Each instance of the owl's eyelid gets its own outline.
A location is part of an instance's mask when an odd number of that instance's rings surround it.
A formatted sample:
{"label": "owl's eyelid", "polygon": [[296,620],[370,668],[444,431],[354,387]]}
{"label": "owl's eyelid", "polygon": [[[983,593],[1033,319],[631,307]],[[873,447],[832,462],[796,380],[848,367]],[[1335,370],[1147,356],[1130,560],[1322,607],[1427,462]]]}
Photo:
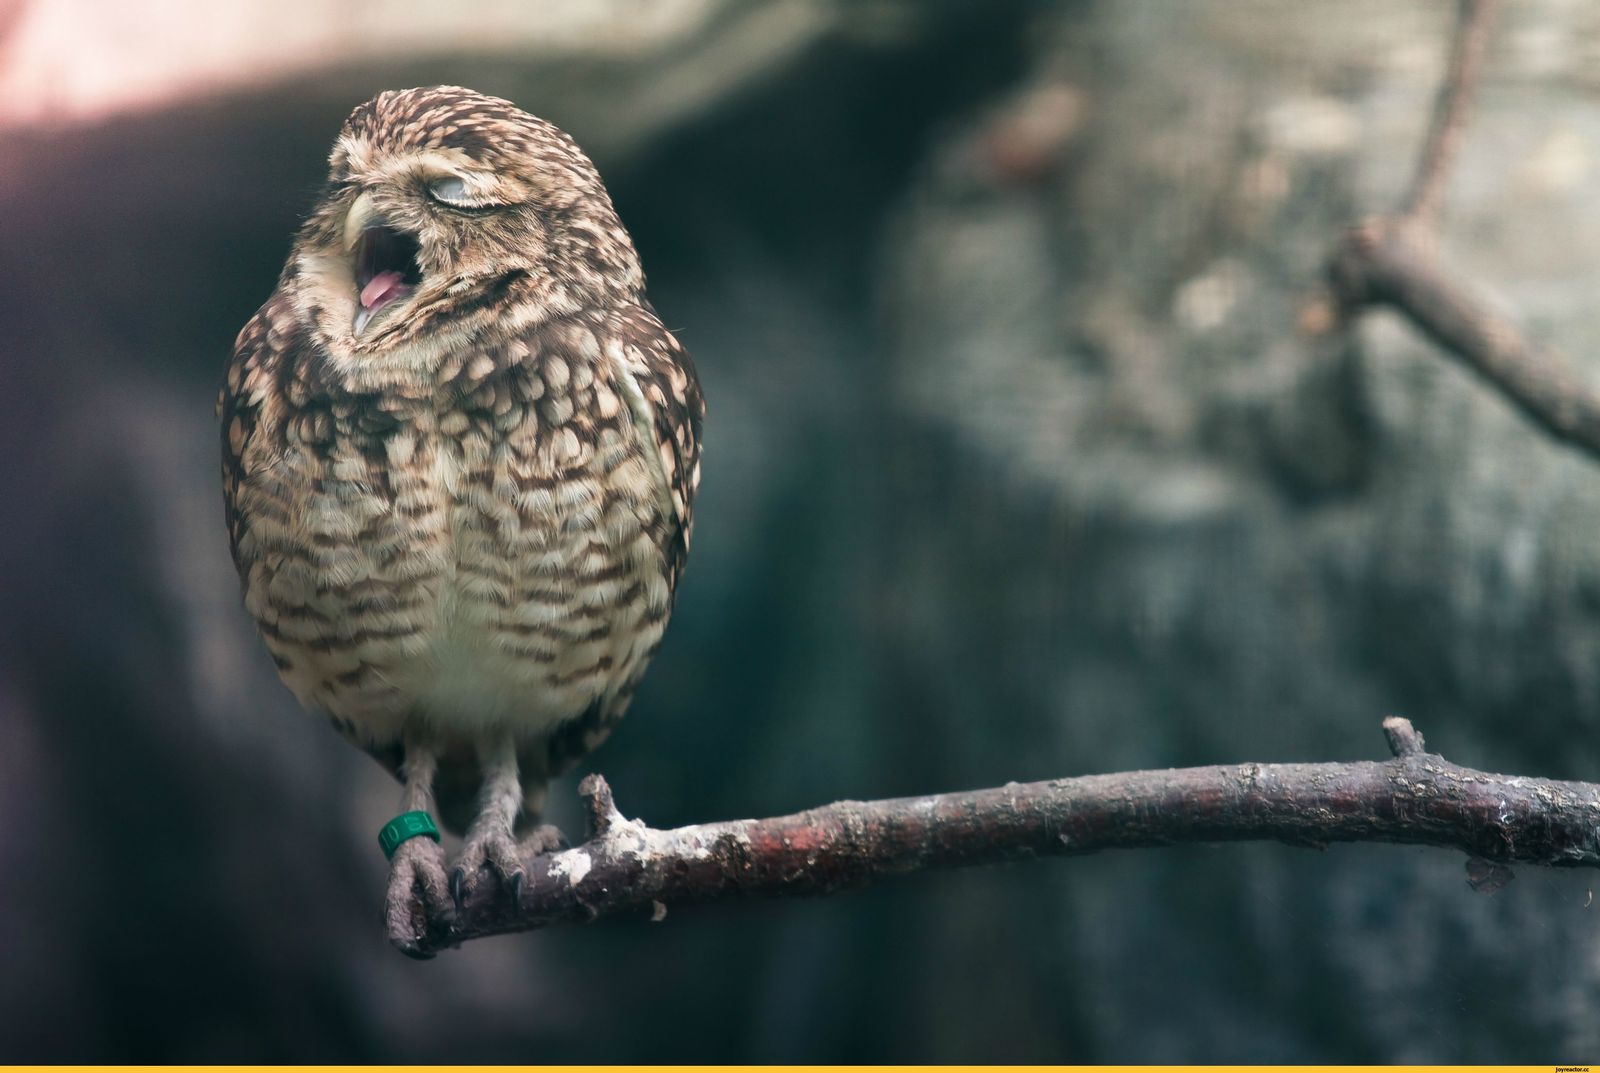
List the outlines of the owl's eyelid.
{"label": "owl's eyelid", "polygon": [[431,199],[448,208],[471,212],[476,211],[483,211],[499,207],[497,202],[475,198],[468,191],[465,179],[457,174],[435,175],[426,180],[426,189]]}

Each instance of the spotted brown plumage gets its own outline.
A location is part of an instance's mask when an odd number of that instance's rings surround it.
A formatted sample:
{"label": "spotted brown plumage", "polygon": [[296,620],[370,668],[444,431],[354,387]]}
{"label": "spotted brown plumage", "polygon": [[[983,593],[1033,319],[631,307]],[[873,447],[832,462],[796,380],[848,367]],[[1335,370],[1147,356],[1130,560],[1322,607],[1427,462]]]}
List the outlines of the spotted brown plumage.
{"label": "spotted brown plumage", "polygon": [[240,333],[220,401],[227,525],[246,603],[288,687],[402,779],[402,808],[436,811],[447,826],[467,832],[464,849],[448,885],[438,847],[418,837],[396,851],[387,906],[391,939],[414,952],[422,927],[442,927],[449,915],[447,884],[458,900],[485,866],[517,892],[524,855],[549,843],[541,828],[519,849],[513,831],[537,823],[547,780],[601,742],[622,715],[663,634],[688,550],[699,464],[703,403],[691,359],[649,307],[637,255],[593,166],[566,134],[504,101],[451,86],[383,93],[353,111],[332,150],[328,190],[302,228],[274,293]]}

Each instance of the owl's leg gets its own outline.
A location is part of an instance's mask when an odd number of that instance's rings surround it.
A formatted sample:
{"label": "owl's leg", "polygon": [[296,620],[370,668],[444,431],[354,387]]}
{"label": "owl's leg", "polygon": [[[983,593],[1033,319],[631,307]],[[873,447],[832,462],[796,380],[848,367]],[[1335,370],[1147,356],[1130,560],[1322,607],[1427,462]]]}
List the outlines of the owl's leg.
{"label": "owl's leg", "polygon": [[508,888],[514,904],[519,901],[524,874],[522,859],[514,832],[523,804],[523,793],[519,776],[517,755],[513,737],[508,731],[480,745],[478,757],[482,778],[477,815],[467,832],[464,846],[450,877],[450,891],[459,910],[476,884],[479,871],[487,864]]}
{"label": "owl's leg", "polygon": [[[421,953],[420,940],[426,933],[447,934],[454,922],[454,911],[445,874],[442,847],[428,837],[413,837],[402,843],[394,852],[385,902],[385,920],[390,941],[408,956],[423,958],[433,955]],[[405,756],[399,772],[404,785],[401,812],[420,811],[434,813],[433,783],[437,768],[436,750],[409,738],[405,743]]]}

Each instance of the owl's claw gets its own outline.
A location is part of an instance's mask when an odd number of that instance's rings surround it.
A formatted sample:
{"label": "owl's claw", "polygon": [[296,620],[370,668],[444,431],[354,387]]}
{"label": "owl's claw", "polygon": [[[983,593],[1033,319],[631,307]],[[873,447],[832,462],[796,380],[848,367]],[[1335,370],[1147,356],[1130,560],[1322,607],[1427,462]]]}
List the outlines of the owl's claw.
{"label": "owl's claw", "polygon": [[519,903],[524,870],[521,849],[508,829],[492,828],[482,831],[471,832],[451,875],[450,889],[457,911],[462,911],[478,886],[481,873],[486,869],[495,875],[512,896],[513,904]]}
{"label": "owl's claw", "polygon": [[412,838],[398,847],[391,862],[390,878],[385,900],[385,923],[389,939],[401,952],[413,958],[426,959],[434,956],[430,948],[447,938],[455,923],[455,910],[447,888],[442,848],[428,838]]}

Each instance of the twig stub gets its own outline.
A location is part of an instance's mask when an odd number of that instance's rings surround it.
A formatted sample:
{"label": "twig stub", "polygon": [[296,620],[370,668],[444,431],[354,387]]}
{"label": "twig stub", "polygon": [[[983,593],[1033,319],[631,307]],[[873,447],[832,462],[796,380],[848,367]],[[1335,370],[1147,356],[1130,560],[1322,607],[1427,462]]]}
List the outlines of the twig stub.
{"label": "twig stub", "polygon": [[589,835],[593,838],[605,837],[620,816],[616,808],[612,791],[603,776],[593,773],[582,779],[577,790],[585,806]]}
{"label": "twig stub", "polygon": [[1426,751],[1423,736],[1417,731],[1409,720],[1399,716],[1388,716],[1383,721],[1382,726],[1393,755],[1398,758],[1423,755]]}

